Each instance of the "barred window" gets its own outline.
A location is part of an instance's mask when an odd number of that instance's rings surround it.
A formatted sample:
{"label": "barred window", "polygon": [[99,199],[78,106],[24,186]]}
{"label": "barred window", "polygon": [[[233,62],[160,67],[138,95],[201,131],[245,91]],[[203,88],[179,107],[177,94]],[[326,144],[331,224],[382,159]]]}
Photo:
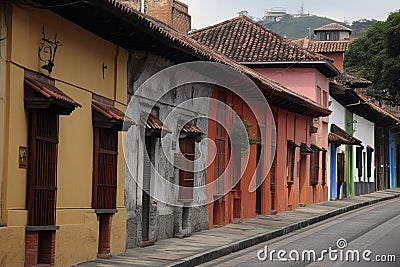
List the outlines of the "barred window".
{"label": "barred window", "polygon": [[193,199],[194,174],[194,170],[195,150],[195,140],[194,136],[189,135],[188,137],[179,139],[180,145],[180,149],[184,157],[189,161],[191,165],[188,170],[179,170],[179,183],[180,187],[179,194],[179,199],[184,199],[188,200]]}
{"label": "barred window", "polygon": [[362,160],[363,158],[362,154],[363,147],[360,146],[356,148],[356,167],[358,171],[358,177],[360,178],[362,177],[363,169],[363,164]]}
{"label": "barred window", "polygon": [[42,226],[55,225],[55,219],[57,175],[58,134],[58,128],[59,118],[56,113],[45,109],[31,109],[29,113],[29,127],[30,131],[29,146],[28,189],[28,196],[27,200],[28,212],[28,224],[32,226]]}
{"label": "barred window", "polygon": [[117,174],[118,139],[118,131],[112,128],[100,128],[94,127],[94,155],[93,166],[93,189],[92,206],[96,209],[116,209]]}
{"label": "barred window", "polygon": [[310,184],[311,186],[315,186],[318,184],[319,178],[319,171],[320,165],[319,167],[320,161],[320,149],[314,145],[312,145],[313,153],[311,154],[310,167]]}
{"label": "barred window", "polygon": [[367,177],[370,178],[371,178],[372,174],[372,154],[374,150],[372,147],[368,146],[367,149]]}
{"label": "barred window", "polygon": [[292,141],[290,139],[287,143],[287,158],[286,171],[287,181],[289,182],[293,182],[294,180],[294,174],[295,156],[295,149],[297,145]]}
{"label": "barred window", "polygon": [[327,152],[325,149],[323,149],[322,154],[322,185],[326,185],[326,174],[327,176],[326,172],[327,170],[326,171],[327,162],[326,164],[327,156],[326,158]]}

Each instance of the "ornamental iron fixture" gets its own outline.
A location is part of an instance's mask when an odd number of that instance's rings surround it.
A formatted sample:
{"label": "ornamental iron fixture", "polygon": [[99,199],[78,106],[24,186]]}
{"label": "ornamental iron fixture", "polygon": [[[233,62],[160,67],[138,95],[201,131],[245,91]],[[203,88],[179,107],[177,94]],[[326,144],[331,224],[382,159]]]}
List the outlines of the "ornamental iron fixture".
{"label": "ornamental iron fixture", "polygon": [[44,26],[42,29],[42,33],[43,37],[41,39],[41,43],[38,52],[38,56],[40,61],[45,63],[45,64],[41,66],[41,68],[47,70],[50,75],[54,66],[54,62],[57,50],[58,47],[63,45],[57,40],[57,34],[55,34],[55,36],[54,41],[47,39],[44,30]]}

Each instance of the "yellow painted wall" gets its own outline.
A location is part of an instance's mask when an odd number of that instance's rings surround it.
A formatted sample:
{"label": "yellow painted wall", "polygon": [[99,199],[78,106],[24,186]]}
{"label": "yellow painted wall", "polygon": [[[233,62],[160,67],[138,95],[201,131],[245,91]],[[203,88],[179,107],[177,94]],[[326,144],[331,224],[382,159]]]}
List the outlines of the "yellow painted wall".
{"label": "yellow painted wall", "polygon": [[[6,108],[6,63],[5,59],[7,58],[7,45],[6,47],[7,40],[2,40],[4,41],[0,41],[0,225],[2,222],[2,188],[4,165],[4,152],[5,130]],[[0,6],[0,28],[2,29],[0,32],[0,38],[4,38],[7,33],[3,29],[7,28],[5,24],[5,7],[3,3]]]}
{"label": "yellow painted wall", "polygon": [[[28,146],[27,112],[24,107],[24,69],[41,72],[41,63],[38,59],[37,53],[41,38],[43,26],[47,38],[53,39],[56,32],[62,45],[57,52],[54,69],[51,78],[55,79],[56,87],[82,105],[68,116],[60,116],[59,130],[57,194],[57,224],[61,228],[56,234],[56,266],[67,266],[96,258],[98,245],[98,225],[97,216],[91,208],[92,186],[93,135],[91,105],[92,93],[98,94],[118,102],[116,107],[124,111],[127,97],[127,51],[88,32],[55,14],[48,11],[13,6],[10,16],[11,20],[9,38],[7,42],[9,51],[8,63],[0,62],[0,127],[0,151],[0,168],[1,198],[3,202],[2,221],[8,227],[0,227],[0,266],[10,263],[10,259],[18,261],[16,265],[23,265],[25,232],[24,227],[27,222],[26,199],[26,190],[27,170],[18,168],[18,146]],[[125,251],[126,229],[126,211],[124,207],[124,163],[122,147],[122,133],[120,133],[118,165],[118,177],[117,200],[118,213],[113,217],[112,229],[111,252],[115,254]],[[107,65],[104,80],[102,72],[103,64]],[[0,47],[2,54],[4,49],[2,43]]]}
{"label": "yellow painted wall", "polygon": [[[115,58],[118,52],[118,47],[94,35],[58,16],[53,13],[41,10],[31,9],[22,9],[14,6],[13,11],[12,43],[11,60],[17,64],[32,70],[41,70],[40,67],[43,63],[39,62],[37,54],[42,34],[43,26],[47,38],[54,40],[55,33],[62,45],[58,48],[55,61],[55,66],[51,75],[55,79],[61,80],[112,99],[114,99],[114,84]],[[107,69],[105,72],[105,80],[102,76],[102,68],[103,64],[107,65]]]}
{"label": "yellow painted wall", "polygon": [[27,169],[19,169],[19,154],[18,152],[19,146],[27,147],[28,143],[28,126],[27,113],[24,108],[24,91],[23,80],[24,70],[12,64],[11,63],[9,77],[10,77],[9,94],[10,107],[8,132],[9,136],[8,145],[8,149],[6,152],[6,156],[8,156],[8,172],[6,177],[7,181],[7,194],[6,205],[9,210],[18,209],[25,209],[26,203],[26,185]]}
{"label": "yellow painted wall", "polygon": [[79,90],[68,85],[57,82],[56,86],[66,94],[81,104],[83,108],[78,108],[68,116],[60,116],[59,127],[58,176],[57,207],[66,208],[91,208],[92,189],[93,145],[93,133],[91,109],[91,104],[92,96],[90,92]]}
{"label": "yellow painted wall", "polygon": [[57,223],[60,227],[56,234],[56,252],[55,266],[69,266],[81,262],[87,261],[96,258],[98,246],[98,226],[97,215],[91,210],[76,210],[72,211],[68,210],[57,210]]}
{"label": "yellow painted wall", "polygon": [[25,234],[25,227],[3,227],[5,228],[0,227],[0,266],[4,267],[24,266],[25,240],[24,242]]}
{"label": "yellow painted wall", "polygon": [[123,49],[119,49],[118,52],[117,62],[117,66],[116,93],[116,99],[119,103],[126,104],[127,102],[127,69],[128,51],[127,51]]}
{"label": "yellow painted wall", "polygon": [[113,216],[112,221],[112,226],[111,235],[110,246],[111,254],[116,254],[120,252],[125,250],[126,238],[126,209],[124,208],[120,208],[117,213]]}

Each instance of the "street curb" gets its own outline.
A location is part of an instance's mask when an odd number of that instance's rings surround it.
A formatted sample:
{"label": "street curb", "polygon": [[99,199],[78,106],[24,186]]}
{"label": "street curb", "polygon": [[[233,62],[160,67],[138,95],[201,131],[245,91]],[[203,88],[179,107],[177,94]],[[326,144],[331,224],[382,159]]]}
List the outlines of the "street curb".
{"label": "street curb", "polygon": [[164,266],[173,267],[189,267],[199,265],[230,254],[250,247],[267,241],[274,238],[282,236],[289,233],[336,216],[359,208],[400,197],[400,192],[390,191],[378,191],[377,193],[388,194],[389,196],[366,201],[360,203],[354,204],[314,217],[284,227],[270,232],[257,235],[238,241],[228,244],[224,246],[209,250],[202,253],[181,259],[177,262]]}

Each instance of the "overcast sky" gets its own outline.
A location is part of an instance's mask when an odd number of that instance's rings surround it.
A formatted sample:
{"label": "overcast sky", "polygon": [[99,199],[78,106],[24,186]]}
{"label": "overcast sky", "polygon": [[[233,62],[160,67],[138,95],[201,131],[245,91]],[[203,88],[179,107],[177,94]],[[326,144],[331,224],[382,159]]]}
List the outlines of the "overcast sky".
{"label": "overcast sky", "polygon": [[[225,20],[237,16],[238,11],[247,10],[253,17],[262,18],[265,10],[275,7],[286,7],[288,14],[299,13],[302,0],[210,0],[179,0],[189,5],[189,12],[192,17],[192,29],[199,29]],[[303,0],[305,13],[309,13],[334,19],[338,21],[344,21],[344,19],[350,22],[356,20],[363,18],[370,19],[385,20],[390,12],[400,9],[400,0],[336,0],[332,1],[322,0]]]}

